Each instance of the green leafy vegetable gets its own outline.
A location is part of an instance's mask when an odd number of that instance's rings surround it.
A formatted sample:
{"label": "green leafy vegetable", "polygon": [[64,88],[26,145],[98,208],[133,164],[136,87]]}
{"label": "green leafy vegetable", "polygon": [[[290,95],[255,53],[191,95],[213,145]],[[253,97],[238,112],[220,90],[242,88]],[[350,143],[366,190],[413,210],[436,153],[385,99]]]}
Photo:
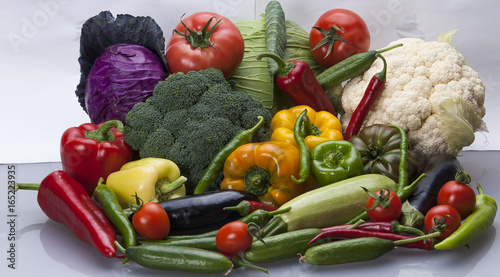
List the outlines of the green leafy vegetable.
{"label": "green leafy vegetable", "polygon": [[[277,110],[294,104],[283,92],[276,88],[271,80],[268,69],[268,63],[267,59],[258,60],[257,57],[260,53],[267,52],[267,45],[265,19],[263,18],[258,20],[234,22],[244,37],[245,45],[245,54],[242,63],[232,78],[235,83],[234,90],[247,93],[253,98],[261,102],[263,106],[270,110]],[[307,62],[316,75],[325,70],[315,60],[309,48],[309,34],[298,24],[289,20],[285,20],[286,26],[286,48],[284,54],[284,61],[299,60]]]}

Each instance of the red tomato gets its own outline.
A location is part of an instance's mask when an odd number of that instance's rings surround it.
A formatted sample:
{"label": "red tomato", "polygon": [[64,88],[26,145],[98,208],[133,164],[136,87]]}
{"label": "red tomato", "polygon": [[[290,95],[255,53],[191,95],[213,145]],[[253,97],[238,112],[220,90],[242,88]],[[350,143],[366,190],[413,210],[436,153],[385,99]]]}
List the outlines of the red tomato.
{"label": "red tomato", "polygon": [[148,239],[157,240],[165,238],[168,234],[170,230],[170,221],[168,216],[164,209],[157,203],[152,202],[148,202],[143,205],[133,216],[132,221],[133,226],[137,233]]}
{"label": "red tomato", "polygon": [[[355,54],[368,51],[370,46],[370,34],[367,26],[363,19],[357,14],[349,10],[341,9],[334,9],[328,11],[321,15],[310,32],[309,41],[310,48],[314,57],[319,64],[327,68]],[[322,45],[315,49],[325,38],[327,43]],[[333,43],[333,48],[330,49],[330,43]],[[318,28],[323,30],[318,30]]]}
{"label": "red tomato", "polygon": [[[181,72],[186,73],[189,71],[197,71],[213,67],[220,69],[224,74],[225,78],[228,79],[232,76],[242,61],[244,53],[244,43],[243,38],[239,30],[233,22],[226,18],[218,14],[210,12],[195,13],[181,21],[175,29],[167,45],[166,52],[166,57],[168,68],[171,73]],[[204,31],[202,30],[209,24],[208,28]],[[184,37],[184,33],[189,39]]]}
{"label": "red tomato", "polygon": [[[459,228],[461,224],[461,219],[460,215],[456,209],[451,206],[447,205],[438,205],[431,208],[427,213],[425,217],[424,223],[426,232],[429,233],[433,229],[441,232],[441,235],[435,238],[436,240],[440,241],[446,238]],[[443,223],[445,226],[443,229]]]}
{"label": "red tomato", "polygon": [[374,192],[375,198],[371,193],[366,205],[367,213],[369,217],[372,221],[391,221],[398,220],[401,214],[402,210],[402,203],[400,199],[397,194],[392,191],[384,189]]}
{"label": "red tomato", "polygon": [[462,219],[464,219],[474,211],[475,204],[476,200],[476,196],[474,191],[471,187],[466,184],[463,184],[456,181],[450,181],[445,183],[438,193],[437,202],[438,205],[449,205],[455,208],[459,213]]}
{"label": "red tomato", "polygon": [[245,250],[249,248],[252,243],[253,239],[252,235],[248,232],[247,228],[247,224],[241,221],[234,221],[227,224],[220,228],[216,235],[216,245],[218,249],[222,252],[226,254],[234,254]]}

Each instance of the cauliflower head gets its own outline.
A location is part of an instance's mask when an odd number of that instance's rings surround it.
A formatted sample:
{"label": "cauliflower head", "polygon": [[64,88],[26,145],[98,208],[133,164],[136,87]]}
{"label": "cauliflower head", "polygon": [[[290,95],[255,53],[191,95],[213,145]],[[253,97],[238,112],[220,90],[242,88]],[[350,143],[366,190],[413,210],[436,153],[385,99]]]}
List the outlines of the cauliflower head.
{"label": "cauliflower head", "polygon": [[[485,86],[478,73],[466,64],[465,58],[449,43],[437,41],[427,42],[417,38],[403,38],[389,44],[388,46],[403,43],[402,47],[396,48],[382,54],[387,62],[387,76],[385,88],[374,103],[363,125],[368,126],[375,124],[398,125],[407,132],[410,146],[416,158],[424,162],[432,155],[445,153],[457,155],[462,148],[471,144],[474,140],[474,132],[480,130],[486,130],[486,126],[482,119],[485,114]],[[342,96],[342,106],[345,112],[341,119],[342,125],[346,128],[373,75],[383,69],[383,63],[381,59],[377,59],[369,70],[346,83]],[[457,133],[465,135],[456,139]]]}

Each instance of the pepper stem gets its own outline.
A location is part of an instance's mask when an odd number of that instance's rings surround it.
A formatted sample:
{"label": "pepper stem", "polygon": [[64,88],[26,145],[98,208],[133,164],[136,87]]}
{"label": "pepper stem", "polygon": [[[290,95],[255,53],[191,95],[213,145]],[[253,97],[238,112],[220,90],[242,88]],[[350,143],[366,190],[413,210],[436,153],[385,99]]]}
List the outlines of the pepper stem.
{"label": "pepper stem", "polygon": [[239,213],[242,216],[248,215],[249,213],[250,205],[251,204],[246,201],[240,201],[236,206],[224,207],[223,210],[231,211],[235,211]]}
{"label": "pepper stem", "polygon": [[40,184],[36,183],[16,183],[14,187],[9,187],[10,190],[14,192],[18,191],[19,189],[24,190],[31,190],[38,191],[40,186]]}
{"label": "pepper stem", "polygon": [[179,178],[171,182],[170,181],[166,183],[159,183],[157,192],[162,195],[170,193],[176,190],[182,186],[187,180],[188,179],[184,176],[180,176]]}
{"label": "pepper stem", "polygon": [[384,57],[379,53],[377,53],[376,56],[382,59],[383,63],[383,69],[379,72],[375,74],[375,77],[379,79],[380,81],[384,82],[386,81],[387,63]]}
{"label": "pepper stem", "polygon": [[109,120],[100,125],[98,129],[91,131],[86,131],[85,134],[85,138],[88,138],[93,139],[99,142],[103,142],[105,141],[110,142],[114,141],[115,137],[115,136],[111,130],[112,128],[116,127],[116,131],[119,132],[123,132],[124,126],[122,122],[118,120]]}
{"label": "pepper stem", "polygon": [[406,239],[395,241],[394,240],[394,245],[399,245],[404,244],[411,243],[419,241],[424,240],[424,241],[430,238],[434,238],[439,236],[442,234],[439,232],[435,232],[422,236]]}
{"label": "pepper stem", "polygon": [[247,191],[256,195],[262,195],[267,192],[270,186],[270,177],[268,172],[258,167],[254,167],[254,168],[248,171],[245,175],[244,180]]}
{"label": "pepper stem", "polygon": [[265,52],[266,53],[262,53],[257,56],[257,59],[260,60],[264,57],[270,58],[274,60],[278,64],[279,70],[277,74],[278,76],[283,77],[281,76],[286,76],[292,71],[295,66],[294,62],[289,62],[287,63],[279,56],[273,53]]}

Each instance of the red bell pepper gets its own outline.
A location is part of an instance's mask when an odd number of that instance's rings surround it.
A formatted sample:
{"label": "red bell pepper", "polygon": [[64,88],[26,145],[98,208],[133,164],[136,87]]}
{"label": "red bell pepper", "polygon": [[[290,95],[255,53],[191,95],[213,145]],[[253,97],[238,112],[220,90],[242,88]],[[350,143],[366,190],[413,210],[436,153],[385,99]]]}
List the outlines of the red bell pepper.
{"label": "red bell pepper", "polygon": [[64,132],[61,139],[60,151],[63,170],[82,185],[90,196],[93,195],[94,190],[97,185],[100,178],[106,179],[110,173],[120,170],[123,165],[131,160],[133,156],[133,149],[124,141],[123,130],[123,122],[116,120],[111,120],[97,125],[86,123],[76,127],[71,127]]}
{"label": "red bell pepper", "polygon": [[291,98],[295,105],[308,105],[316,111],[325,111],[329,112],[335,116],[337,115],[332,103],[325,91],[319,83],[310,67],[306,62],[295,60],[287,63],[281,59],[278,55],[271,53],[263,53],[258,56],[259,59],[266,57],[271,58],[276,61],[279,67],[279,70],[275,79],[276,83],[280,89],[284,92]]}
{"label": "red bell pepper", "polygon": [[82,185],[63,171],[59,170],[51,173],[44,178],[40,184],[18,184],[18,188],[23,189],[38,190],[37,200],[40,207],[45,214],[51,219],[64,225],[83,242],[93,246],[103,255],[110,258],[116,256],[116,249],[114,245],[116,238],[116,234],[111,223],[108,219],[105,214],[92,200]]}

